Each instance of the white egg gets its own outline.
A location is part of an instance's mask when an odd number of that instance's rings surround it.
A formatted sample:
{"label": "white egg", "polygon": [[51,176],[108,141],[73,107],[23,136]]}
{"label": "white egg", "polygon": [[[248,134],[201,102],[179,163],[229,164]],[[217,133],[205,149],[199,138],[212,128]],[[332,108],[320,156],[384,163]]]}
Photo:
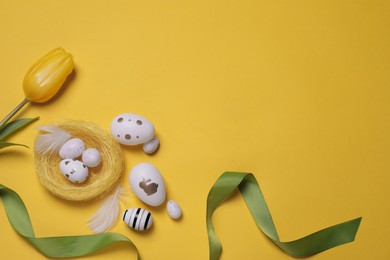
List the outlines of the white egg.
{"label": "white egg", "polygon": [[101,155],[99,151],[97,149],[93,148],[89,148],[82,153],[82,161],[86,166],[90,167],[94,167],[100,164],[101,160]]}
{"label": "white egg", "polygon": [[120,143],[126,145],[136,145],[144,143],[152,139],[154,135],[155,131],[153,124],[145,118],[141,116],[134,114],[123,113],[117,116],[112,120],[110,128],[112,136]]}
{"label": "white egg", "polygon": [[129,177],[130,185],[133,191],[138,198],[145,203],[151,206],[158,206],[162,204],[165,200],[166,196],[166,189],[164,181],[160,173],[156,167],[149,163],[140,163],[133,167],[133,168],[130,172]]}
{"label": "white egg", "polygon": [[123,221],[131,228],[135,230],[142,231],[149,229],[151,226],[153,221],[151,213],[148,210],[140,208],[130,208],[126,210],[125,210],[122,216]]}
{"label": "white egg", "polygon": [[59,152],[59,156],[64,159],[73,159],[78,157],[81,156],[85,149],[85,144],[81,139],[77,138],[73,138],[64,143],[64,145],[60,148]]}
{"label": "white egg", "polygon": [[182,215],[182,210],[179,204],[176,202],[172,200],[169,200],[167,203],[166,208],[169,216],[173,219],[179,219]]}
{"label": "white egg", "polygon": [[144,152],[148,154],[153,154],[157,149],[159,145],[159,139],[157,137],[153,137],[152,139],[145,143],[144,142],[143,148]]}
{"label": "white egg", "polygon": [[88,169],[81,161],[73,159],[65,159],[60,162],[60,170],[65,177],[70,181],[76,183],[81,183],[85,181],[88,177],[89,174]]}

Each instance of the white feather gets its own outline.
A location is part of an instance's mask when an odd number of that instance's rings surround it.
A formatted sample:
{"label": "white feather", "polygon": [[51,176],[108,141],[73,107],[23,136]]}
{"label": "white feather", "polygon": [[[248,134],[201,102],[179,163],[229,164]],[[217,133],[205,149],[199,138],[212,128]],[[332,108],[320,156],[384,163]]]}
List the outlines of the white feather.
{"label": "white feather", "polygon": [[39,153],[45,154],[49,152],[52,153],[54,152],[57,153],[65,142],[71,138],[71,135],[59,127],[52,125],[48,125],[46,126],[42,126],[37,128],[42,131],[47,132],[46,134],[40,134],[37,139],[35,147],[35,150]]}
{"label": "white feather", "polygon": [[123,189],[118,185],[115,190],[113,194],[112,194],[104,201],[102,205],[88,220],[89,224],[88,225],[91,230],[96,233],[101,233],[107,231],[117,223],[119,212],[120,214],[120,205],[119,200],[124,201],[123,195],[124,193]]}

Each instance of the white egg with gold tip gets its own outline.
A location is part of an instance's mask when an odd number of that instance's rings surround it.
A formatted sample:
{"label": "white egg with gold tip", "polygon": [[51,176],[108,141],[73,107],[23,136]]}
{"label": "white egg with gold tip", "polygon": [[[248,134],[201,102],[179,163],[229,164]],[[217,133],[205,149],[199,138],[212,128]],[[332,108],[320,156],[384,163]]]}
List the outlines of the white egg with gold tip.
{"label": "white egg with gold tip", "polygon": [[59,156],[64,159],[73,159],[78,157],[82,155],[82,154],[85,150],[85,145],[84,141],[78,138],[74,138],[70,139],[63,144],[59,151]]}
{"label": "white egg with gold tip", "polygon": [[70,181],[74,183],[81,183],[85,181],[88,178],[89,174],[88,167],[85,166],[81,161],[74,159],[65,159],[60,162],[60,163],[59,167],[62,174]]}
{"label": "white egg with gold tip", "polygon": [[143,231],[148,229],[151,227],[153,220],[151,213],[147,210],[142,208],[130,208],[126,210],[125,210],[122,215],[122,220],[131,228],[138,231]]}
{"label": "white egg with gold tip", "polygon": [[158,169],[153,165],[149,163],[143,163],[138,164],[132,168],[129,175],[129,179],[130,185],[133,191],[138,198],[145,203],[150,206],[158,206],[162,204],[165,200],[166,196],[166,187],[163,179]]}
{"label": "white egg with gold tip", "polygon": [[179,219],[182,215],[182,210],[179,204],[173,200],[169,200],[167,203],[166,208],[169,216],[173,219]]}
{"label": "white egg with gold tip", "polygon": [[151,140],[155,133],[154,125],[150,121],[144,117],[136,114],[122,113],[115,117],[112,121],[110,126],[110,130],[113,137],[120,143],[126,145],[136,145],[145,143]]}

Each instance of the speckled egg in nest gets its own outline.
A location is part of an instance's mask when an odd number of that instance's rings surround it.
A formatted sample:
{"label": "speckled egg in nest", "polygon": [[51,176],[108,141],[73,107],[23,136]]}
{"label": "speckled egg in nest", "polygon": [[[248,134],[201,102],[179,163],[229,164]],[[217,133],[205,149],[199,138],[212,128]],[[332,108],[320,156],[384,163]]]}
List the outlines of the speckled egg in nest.
{"label": "speckled egg in nest", "polygon": [[[94,123],[89,122],[68,120],[60,123],[53,124],[68,133],[74,138],[79,138],[83,140],[86,146],[97,149],[101,155],[101,162],[97,167],[89,168],[89,176],[87,180],[81,183],[73,183],[66,179],[60,171],[59,165],[62,159],[56,152],[42,154],[36,151],[34,153],[37,174],[39,179],[43,186],[56,196],[71,201],[85,201],[104,197],[110,193],[120,181],[124,170],[124,160],[123,153],[119,144],[111,135]],[[43,134],[42,130],[39,134]]]}

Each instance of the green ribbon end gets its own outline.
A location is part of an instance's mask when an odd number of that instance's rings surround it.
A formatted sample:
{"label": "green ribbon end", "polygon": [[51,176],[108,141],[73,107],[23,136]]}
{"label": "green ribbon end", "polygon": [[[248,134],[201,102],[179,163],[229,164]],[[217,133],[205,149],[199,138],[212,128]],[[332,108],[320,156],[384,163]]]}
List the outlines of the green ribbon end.
{"label": "green ribbon end", "polygon": [[299,239],[293,241],[285,242],[280,241],[271,215],[259,185],[253,174],[249,173],[233,172],[225,172],[218,179],[211,189],[208,195],[207,202],[206,223],[209,241],[210,260],[218,260],[222,252],[222,246],[216,235],[212,222],[212,216],[217,207],[237,189],[239,189],[244,200],[254,220],[263,233],[284,252],[294,257],[307,257],[332,248],[347,243],[354,241],[362,219],[361,217],[332,226],[326,228]]}
{"label": "green ribbon end", "polygon": [[136,247],[130,239],[121,234],[112,232],[79,236],[45,237],[41,238],[35,237],[32,225],[26,208],[22,200],[16,192],[0,184],[0,194],[7,217],[14,230],[37,250],[44,255],[51,258],[66,258],[86,256],[102,249],[114,243],[125,242],[131,246],[136,251],[138,260],[141,258]]}

